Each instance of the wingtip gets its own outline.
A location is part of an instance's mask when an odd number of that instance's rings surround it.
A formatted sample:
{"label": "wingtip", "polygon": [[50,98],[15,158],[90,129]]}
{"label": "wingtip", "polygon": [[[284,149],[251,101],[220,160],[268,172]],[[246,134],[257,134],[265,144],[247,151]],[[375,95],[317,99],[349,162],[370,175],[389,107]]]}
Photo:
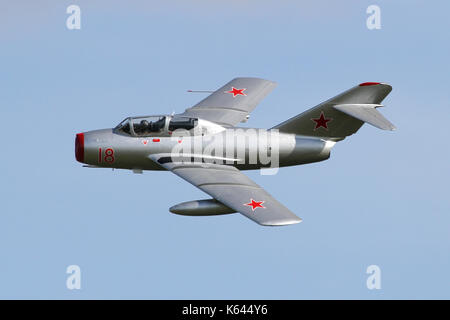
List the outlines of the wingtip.
{"label": "wingtip", "polygon": [[246,76],[239,76],[241,77],[236,77],[231,81],[238,80],[258,80],[266,82],[271,84],[275,86],[277,85],[277,82],[267,79],[258,77]]}
{"label": "wingtip", "polygon": [[297,224],[303,221],[301,218],[296,218],[298,219],[280,220],[268,221],[260,224],[264,226],[283,226]]}
{"label": "wingtip", "polygon": [[395,126],[391,124],[383,126],[374,126],[382,130],[389,131],[395,131],[397,130],[396,126]]}

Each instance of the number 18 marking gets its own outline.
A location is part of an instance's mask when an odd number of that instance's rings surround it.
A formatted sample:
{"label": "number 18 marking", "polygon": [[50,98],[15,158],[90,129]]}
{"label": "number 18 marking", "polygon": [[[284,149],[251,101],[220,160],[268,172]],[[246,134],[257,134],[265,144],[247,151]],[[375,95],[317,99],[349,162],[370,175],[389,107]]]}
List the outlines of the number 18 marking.
{"label": "number 18 marking", "polygon": [[102,148],[99,148],[98,157],[98,163],[102,163],[103,161],[107,163],[114,163],[115,159],[114,154],[114,150],[111,148],[109,148],[105,149],[104,154],[103,156]]}

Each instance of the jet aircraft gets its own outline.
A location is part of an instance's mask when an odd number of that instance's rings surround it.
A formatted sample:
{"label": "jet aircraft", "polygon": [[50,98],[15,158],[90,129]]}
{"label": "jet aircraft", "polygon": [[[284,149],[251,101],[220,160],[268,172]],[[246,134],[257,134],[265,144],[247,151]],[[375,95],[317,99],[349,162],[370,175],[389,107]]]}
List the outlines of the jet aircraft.
{"label": "jet aircraft", "polygon": [[384,130],[396,129],[378,110],[383,100],[393,89],[390,85],[378,82],[364,82],[269,129],[245,128],[236,126],[241,122],[246,122],[250,113],[264,97],[274,89],[276,83],[262,79],[245,77],[232,80],[181,114],[129,117],[113,128],[77,133],[75,140],[75,155],[77,160],[88,167],[130,169],[137,173],[147,170],[163,170],[170,171],[208,194],[211,198],[180,203],[168,209],[173,213],[192,216],[220,215],[238,212],[262,226],[278,226],[298,223],[302,220],[258,185],[241,172],[242,170],[263,169],[275,170],[281,167],[307,164],[328,159],[332,148],[336,143],[357,132],[363,124],[367,123]]}

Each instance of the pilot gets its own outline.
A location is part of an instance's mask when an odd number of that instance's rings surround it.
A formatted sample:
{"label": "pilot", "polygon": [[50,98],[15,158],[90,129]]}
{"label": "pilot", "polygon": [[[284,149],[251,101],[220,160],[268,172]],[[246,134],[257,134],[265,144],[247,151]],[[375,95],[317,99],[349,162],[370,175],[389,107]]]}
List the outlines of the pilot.
{"label": "pilot", "polygon": [[149,122],[145,119],[140,122],[140,131],[143,133],[147,132],[149,128]]}

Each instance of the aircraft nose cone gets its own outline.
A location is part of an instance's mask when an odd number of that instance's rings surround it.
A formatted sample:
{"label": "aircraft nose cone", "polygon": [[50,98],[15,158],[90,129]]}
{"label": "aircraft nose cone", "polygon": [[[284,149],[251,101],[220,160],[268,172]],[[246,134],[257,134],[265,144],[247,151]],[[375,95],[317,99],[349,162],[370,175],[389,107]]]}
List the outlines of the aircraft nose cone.
{"label": "aircraft nose cone", "polygon": [[83,163],[84,163],[84,133],[78,133],[77,135],[76,133],[75,146],[75,156],[77,161]]}

